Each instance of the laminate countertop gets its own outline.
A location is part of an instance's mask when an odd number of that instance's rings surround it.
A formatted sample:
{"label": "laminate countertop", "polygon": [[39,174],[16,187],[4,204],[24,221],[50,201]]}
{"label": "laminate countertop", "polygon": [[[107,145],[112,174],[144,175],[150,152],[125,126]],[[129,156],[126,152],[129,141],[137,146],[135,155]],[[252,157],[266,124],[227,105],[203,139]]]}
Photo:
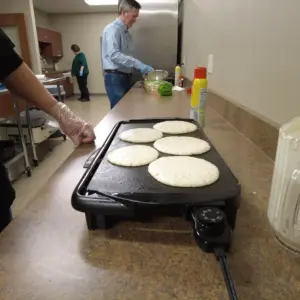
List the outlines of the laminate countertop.
{"label": "laminate countertop", "polygon": [[[0,299],[10,299],[77,300],[81,299],[110,300],[171,300],[228,299],[227,293],[220,268],[213,255],[201,252],[195,244],[189,224],[182,219],[162,218],[150,223],[123,222],[106,231],[97,230],[90,233],[87,229],[84,214],[76,211],[71,206],[71,194],[84,172],[83,164],[94,148],[100,146],[117,121],[135,118],[162,117],[187,117],[189,110],[189,99],[184,92],[179,92],[169,98],[159,99],[147,94],[141,89],[132,89],[124,98],[96,127],[97,140],[94,146],[84,146],[76,149],[39,192],[35,198],[22,214],[15,219],[0,236]],[[300,259],[286,250],[276,241],[267,221],[267,205],[273,167],[273,162],[263,153],[219,116],[216,112],[208,107],[206,133],[232,170],[239,179],[242,186],[242,199],[237,221],[231,253],[228,258],[229,266],[236,284],[236,289],[240,299],[298,300],[300,296]]]}

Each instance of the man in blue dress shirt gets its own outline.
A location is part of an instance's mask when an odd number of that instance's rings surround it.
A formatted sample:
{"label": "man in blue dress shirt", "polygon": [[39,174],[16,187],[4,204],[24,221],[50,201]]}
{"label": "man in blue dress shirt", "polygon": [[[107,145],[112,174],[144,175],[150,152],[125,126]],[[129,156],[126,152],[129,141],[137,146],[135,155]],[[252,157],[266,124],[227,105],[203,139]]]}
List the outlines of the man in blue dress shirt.
{"label": "man in blue dress shirt", "polygon": [[139,70],[142,74],[146,74],[154,69],[133,57],[132,56],[133,46],[132,37],[129,31],[128,31],[137,20],[141,6],[136,0],[123,0],[119,7],[119,17],[112,23],[105,27],[102,40],[102,61],[104,72],[104,76],[105,88],[109,98],[112,109],[128,91],[132,85],[132,75],[133,69]]}

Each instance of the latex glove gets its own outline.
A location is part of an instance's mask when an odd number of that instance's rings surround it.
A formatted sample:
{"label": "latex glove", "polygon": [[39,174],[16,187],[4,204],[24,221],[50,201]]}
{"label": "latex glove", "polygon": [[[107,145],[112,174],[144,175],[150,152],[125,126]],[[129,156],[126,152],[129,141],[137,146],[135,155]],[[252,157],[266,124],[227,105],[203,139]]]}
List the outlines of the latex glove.
{"label": "latex glove", "polygon": [[75,145],[90,143],[94,141],[96,137],[92,126],[77,116],[63,103],[57,103],[51,110],[50,114],[58,121],[62,132],[68,136],[72,140]]}
{"label": "latex glove", "polygon": [[80,70],[79,75],[81,78],[83,75],[83,70]]}
{"label": "latex glove", "polygon": [[142,74],[147,74],[152,71],[153,71],[153,68],[151,66],[143,64],[144,65],[142,65],[140,70]]}

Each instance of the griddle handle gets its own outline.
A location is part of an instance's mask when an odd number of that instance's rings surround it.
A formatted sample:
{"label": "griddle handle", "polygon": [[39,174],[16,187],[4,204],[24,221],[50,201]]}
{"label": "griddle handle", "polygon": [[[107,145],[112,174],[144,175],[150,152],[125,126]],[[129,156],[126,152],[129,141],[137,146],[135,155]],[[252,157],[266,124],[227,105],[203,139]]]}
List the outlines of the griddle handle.
{"label": "griddle handle", "polygon": [[93,151],[84,164],[83,168],[89,168],[95,157],[103,148],[107,143],[114,135],[118,128],[122,122],[120,122],[115,125],[110,133],[106,139],[103,145],[97,149]]}
{"label": "griddle handle", "polygon": [[101,152],[102,147],[101,147],[99,148],[98,148],[91,153],[91,154],[85,162],[83,166],[84,169],[85,167],[85,169],[89,168],[95,157],[98,153],[100,150]]}

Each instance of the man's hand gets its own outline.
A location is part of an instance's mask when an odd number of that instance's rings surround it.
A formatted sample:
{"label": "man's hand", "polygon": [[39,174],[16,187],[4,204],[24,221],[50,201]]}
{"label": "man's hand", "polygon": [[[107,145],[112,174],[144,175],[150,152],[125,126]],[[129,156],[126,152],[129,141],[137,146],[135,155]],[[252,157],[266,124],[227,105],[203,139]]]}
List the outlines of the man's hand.
{"label": "man's hand", "polygon": [[146,74],[147,74],[152,71],[153,71],[153,68],[151,66],[143,64],[141,68],[141,73],[145,75]]}
{"label": "man's hand", "polygon": [[83,75],[83,69],[81,69],[79,73],[79,76],[82,77]]}

